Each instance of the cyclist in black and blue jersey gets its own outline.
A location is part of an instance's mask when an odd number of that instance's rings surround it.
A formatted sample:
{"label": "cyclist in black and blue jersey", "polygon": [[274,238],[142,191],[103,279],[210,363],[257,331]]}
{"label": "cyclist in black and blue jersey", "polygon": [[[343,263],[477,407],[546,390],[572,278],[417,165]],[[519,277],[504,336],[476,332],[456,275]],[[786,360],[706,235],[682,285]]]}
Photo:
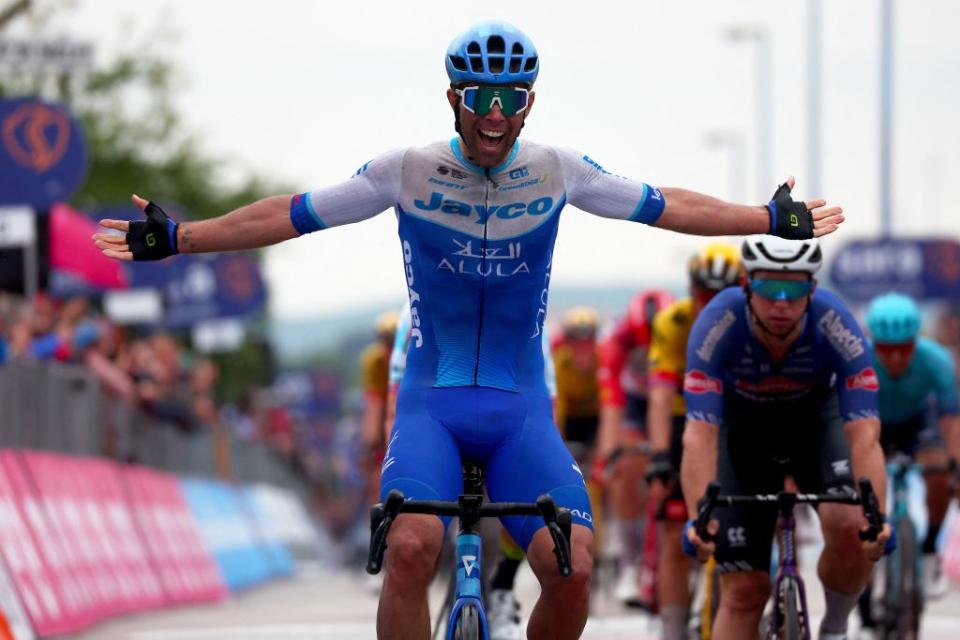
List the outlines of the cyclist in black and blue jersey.
{"label": "cyclist in black and blue jersey", "polygon": [[[724,494],[778,493],[789,474],[804,493],[854,492],[854,477],[869,476],[883,505],[886,485],[884,463],[879,441],[877,377],[865,338],[846,306],[835,295],[817,288],[814,276],[822,264],[822,254],[817,240],[787,240],[771,236],[750,236],[740,249],[746,277],[743,287],[731,287],[716,295],[697,317],[688,342],[684,392],[687,409],[681,477],[689,513],[696,514],[696,503],[710,481],[717,480]],[[688,520],[683,542],[689,553],[708,557],[714,549],[721,576],[720,606],[712,636],[720,640],[754,638],[770,589],[769,565],[776,515],[776,505],[768,510],[735,507],[724,510],[711,525],[717,529],[716,545],[703,543]],[[890,534],[886,524],[878,542],[860,544],[858,530],[867,526],[858,507],[830,504],[817,508],[826,544],[817,569],[826,591],[826,608],[820,638],[845,638],[847,620]]]}
{"label": "cyclist in black and blue jersey", "polygon": [[[178,252],[226,251],[262,247],[319,230],[367,219],[392,207],[396,213],[412,316],[411,344],[389,448],[382,470],[381,492],[399,489],[409,498],[454,500],[462,488],[461,456],[470,455],[484,466],[489,496],[492,500],[530,502],[546,492],[573,512],[572,576],[565,580],[557,573],[552,541],[539,519],[506,517],[504,524],[524,550],[543,590],[528,625],[528,637],[558,639],[579,637],[587,618],[593,546],[589,503],[583,477],[553,426],[551,402],[544,381],[540,335],[545,317],[554,243],[560,212],[567,203],[599,216],[638,222],[685,233],[715,235],[769,232],[798,239],[833,232],[842,221],[842,211],[818,199],[795,203],[791,197],[792,177],[778,189],[766,207],[734,204],[682,189],[658,188],[615,175],[581,152],[517,140],[536,99],[532,88],[540,69],[538,53],[529,38],[508,23],[479,23],[454,39],[444,58],[450,83],[446,93],[458,136],[432,145],[385,152],[362,166],[350,180],[305,193],[267,198],[214,219],[177,224],[156,205],[134,196],[148,218],[134,223],[105,219],[101,225],[124,234],[99,233],[93,238],[106,255],[120,259],[160,259]],[[377,625],[380,636],[422,638],[429,634],[427,589],[441,549],[444,523],[432,516],[405,514],[392,526]]]}
{"label": "cyclist in black and blue jersey", "polygon": [[[867,309],[865,321],[870,333],[879,384],[879,407],[881,423],[881,444],[886,454],[903,453],[914,458],[917,463],[931,467],[945,468],[951,460],[960,459],[960,407],[954,361],[949,351],[933,340],[920,335],[921,315],[916,303],[908,296],[898,293],[887,293],[872,300]],[[924,474],[928,520],[927,534],[922,546],[926,597],[935,598],[943,596],[947,586],[940,559],[936,552],[936,544],[950,501],[950,478],[947,472]],[[864,600],[860,608],[866,627],[873,627],[868,600]]]}

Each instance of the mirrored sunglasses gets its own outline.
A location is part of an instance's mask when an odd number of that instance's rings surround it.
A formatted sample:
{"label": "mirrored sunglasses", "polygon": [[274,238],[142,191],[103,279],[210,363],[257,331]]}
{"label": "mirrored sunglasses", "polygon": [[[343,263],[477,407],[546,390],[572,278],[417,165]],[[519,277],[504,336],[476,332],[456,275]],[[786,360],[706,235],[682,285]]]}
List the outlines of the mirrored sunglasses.
{"label": "mirrored sunglasses", "polygon": [[528,103],[530,90],[522,87],[488,86],[468,86],[454,91],[461,97],[463,106],[469,111],[479,116],[484,116],[490,113],[495,105],[499,107],[502,114],[506,117],[510,117],[522,112],[526,109]]}
{"label": "mirrored sunglasses", "polygon": [[752,293],[767,299],[776,301],[781,300],[793,301],[810,295],[813,289],[813,280],[752,279],[749,282],[749,288]]}

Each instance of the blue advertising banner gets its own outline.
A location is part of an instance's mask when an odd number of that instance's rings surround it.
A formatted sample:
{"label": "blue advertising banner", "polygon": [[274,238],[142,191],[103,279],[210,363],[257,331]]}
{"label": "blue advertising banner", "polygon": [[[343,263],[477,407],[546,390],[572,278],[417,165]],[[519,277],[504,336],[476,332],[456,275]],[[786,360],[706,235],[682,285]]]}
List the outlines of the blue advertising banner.
{"label": "blue advertising banner", "polygon": [[0,204],[28,204],[42,209],[55,201],[65,201],[79,188],[84,178],[88,162],[87,143],[79,122],[61,105],[43,102],[35,98],[21,98],[10,100],[0,100]]}
{"label": "blue advertising banner", "polygon": [[841,247],[830,265],[829,277],[834,289],[852,302],[866,302],[876,295],[889,291],[896,291],[927,301],[960,299],[960,242],[944,239],[884,239],[856,240]]}

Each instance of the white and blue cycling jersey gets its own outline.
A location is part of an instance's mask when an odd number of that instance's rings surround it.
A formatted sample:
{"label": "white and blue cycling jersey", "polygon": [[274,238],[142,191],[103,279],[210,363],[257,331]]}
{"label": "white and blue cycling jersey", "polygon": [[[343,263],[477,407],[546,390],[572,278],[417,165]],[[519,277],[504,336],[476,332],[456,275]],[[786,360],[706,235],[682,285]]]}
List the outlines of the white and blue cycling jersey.
{"label": "white and blue cycling jersey", "polygon": [[[297,195],[291,201],[291,221],[300,234],[367,219],[392,206],[396,212],[410,307],[409,341],[395,420],[381,473],[381,497],[396,488],[408,498],[454,500],[462,489],[462,457],[471,457],[485,468],[488,497],[495,501],[534,502],[545,493],[572,511],[573,523],[592,528],[592,516],[583,476],[553,424],[552,403],[545,377],[543,337],[554,242],[562,209],[567,203],[596,215],[651,224],[658,220],[666,204],[658,189],[611,174],[582,153],[517,141],[502,165],[486,170],[471,163],[462,153],[458,137],[448,142],[384,153],[361,167],[352,178],[338,185]],[[524,550],[543,523],[539,518],[509,517],[503,524]]]}
{"label": "white and blue cycling jersey", "polygon": [[812,295],[800,335],[781,360],[774,361],[755,336],[747,305],[747,298],[742,289],[731,287],[716,295],[697,317],[689,337],[684,392],[688,419],[720,424],[731,415],[769,417],[772,426],[798,415],[806,415],[835,393],[838,398],[841,417],[846,422],[878,416],[878,380],[868,343],[851,313],[837,296],[819,288]]}
{"label": "white and blue cycling jersey", "polygon": [[[402,381],[406,365],[406,357],[411,335],[411,316],[409,301],[404,304],[399,313],[396,332],[389,362],[389,370],[388,383],[391,388],[397,388]],[[555,368],[552,355],[548,327],[544,324],[541,341],[545,365],[544,375],[548,393],[551,398],[556,398],[557,390]]]}
{"label": "white and blue cycling jersey", "polygon": [[924,415],[928,410],[931,397],[935,400],[935,411],[941,416],[960,413],[954,362],[949,352],[935,341],[922,336],[917,339],[915,352],[905,372],[897,378],[891,378],[883,364],[877,359],[877,372],[880,386],[879,399],[880,418],[883,423],[903,423]]}
{"label": "white and blue cycling jersey", "polygon": [[506,390],[544,390],[541,333],[546,310],[553,247],[561,211],[567,203],[600,216],[655,223],[664,209],[664,198],[657,188],[611,174],[582,153],[517,140],[504,163],[487,171],[471,163],[462,153],[458,137],[447,142],[385,153],[362,166],[351,180],[293,197],[290,219],[301,234],[367,219],[392,206],[396,211],[412,314],[411,344],[404,384],[433,387],[482,386]]}

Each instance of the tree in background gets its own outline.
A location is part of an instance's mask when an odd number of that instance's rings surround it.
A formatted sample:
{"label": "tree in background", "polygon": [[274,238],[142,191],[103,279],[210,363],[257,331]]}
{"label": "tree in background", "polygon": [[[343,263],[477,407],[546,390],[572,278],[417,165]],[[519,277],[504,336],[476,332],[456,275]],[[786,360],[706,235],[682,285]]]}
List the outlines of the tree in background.
{"label": "tree in background", "polygon": [[[156,201],[175,204],[174,208],[195,218],[212,217],[265,196],[290,191],[258,176],[248,176],[237,184],[226,179],[224,173],[230,167],[228,161],[203,153],[173,101],[180,84],[175,67],[157,51],[156,42],[168,48],[177,40],[163,24],[141,44],[132,44],[114,59],[88,69],[66,72],[49,69],[0,68],[0,98],[35,96],[62,103],[81,121],[88,139],[90,163],[86,181],[70,202],[80,210],[93,210],[99,206],[127,202],[134,188]],[[269,382],[270,373],[269,352],[259,337],[233,354],[220,354],[216,359],[222,370],[217,394],[224,400],[236,401],[246,389]],[[8,35],[12,24],[20,23],[30,34],[43,39],[53,16],[68,11],[72,3],[59,0],[45,2],[19,0],[0,10],[0,37]]]}

